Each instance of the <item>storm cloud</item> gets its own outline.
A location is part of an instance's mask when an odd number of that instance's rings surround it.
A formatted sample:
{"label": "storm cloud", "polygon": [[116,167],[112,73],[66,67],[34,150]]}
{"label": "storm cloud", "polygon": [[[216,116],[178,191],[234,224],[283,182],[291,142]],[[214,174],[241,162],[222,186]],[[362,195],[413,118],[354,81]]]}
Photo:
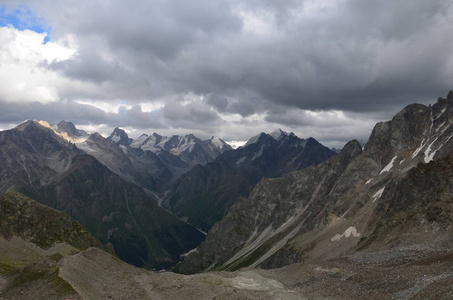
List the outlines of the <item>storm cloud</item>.
{"label": "storm cloud", "polygon": [[[128,126],[131,131],[173,131],[176,135],[182,128],[205,136],[215,135],[228,140],[244,140],[260,131],[271,131],[277,127],[294,132],[302,138],[312,136],[329,145],[340,147],[350,139],[366,140],[375,122],[389,118],[406,105],[414,102],[433,103],[438,96],[445,96],[453,86],[453,43],[449,37],[453,31],[453,4],[450,0],[428,1],[421,0],[377,1],[343,0],[306,1],[245,1],[241,0],[219,1],[199,0],[193,1],[160,0],[127,2],[123,1],[5,1],[5,7],[10,11],[24,5],[51,28],[51,41],[41,47],[55,45],[71,54],[56,58],[37,54],[32,62],[22,63],[21,75],[30,64],[36,73],[25,83],[13,74],[10,85],[23,83],[31,88],[14,93],[14,89],[0,88],[1,123],[10,123],[27,118],[21,105],[36,105],[34,118],[67,118],[79,125],[98,124],[113,126]],[[4,26],[0,39],[7,45],[15,40],[6,36],[13,29],[18,37],[25,32]],[[33,104],[30,89],[48,93],[39,104]],[[97,100],[116,108],[109,112],[96,105]],[[63,106],[82,111],[79,115],[65,113]],[[0,74],[17,71],[10,63],[11,71],[0,65]],[[0,59],[6,52],[7,46],[0,46]],[[54,111],[42,109],[53,102]],[[9,51],[10,59],[18,58]],[[154,105],[152,109],[145,109],[146,105]]]}

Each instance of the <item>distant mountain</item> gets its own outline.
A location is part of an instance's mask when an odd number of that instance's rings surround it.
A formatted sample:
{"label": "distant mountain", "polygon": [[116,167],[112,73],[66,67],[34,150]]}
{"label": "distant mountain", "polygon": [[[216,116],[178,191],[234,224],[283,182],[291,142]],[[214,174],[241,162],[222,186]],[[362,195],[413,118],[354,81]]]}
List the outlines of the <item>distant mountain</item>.
{"label": "distant mountain", "polygon": [[[198,164],[204,165],[209,162],[213,161],[217,156],[232,149],[227,143],[220,139],[214,137],[204,141],[199,139],[192,134],[184,136],[173,135],[172,137],[161,136],[154,132],[151,136],[144,134],[135,140],[128,137],[127,133],[123,130],[117,127],[106,140],[108,140],[118,144],[127,156],[133,153],[148,153],[147,156],[151,153],[156,156],[171,174],[170,178],[162,178],[163,181],[169,183],[189,171],[194,166]],[[165,185],[160,184],[163,189]]]}
{"label": "distant mountain", "polygon": [[[112,171],[127,181],[134,183],[148,190],[158,192],[162,192],[163,187],[174,177],[170,171],[157,155],[149,151],[144,151],[138,148],[133,148],[126,146],[105,138],[97,133],[92,133],[86,141],[76,144],[77,148],[94,157],[100,162]],[[120,130],[115,129],[116,133]]]}
{"label": "distant mountain", "polygon": [[51,126],[58,132],[61,133],[65,133],[71,138],[77,138],[86,137],[89,135],[84,131],[82,130],[78,130],[72,122],[68,122],[63,120],[56,125]]}
{"label": "distant mountain", "polygon": [[242,147],[219,155],[214,161],[203,166],[199,165],[194,167],[191,171],[182,176],[170,189],[174,192],[163,201],[163,205],[177,215],[191,224],[206,231],[215,223],[221,220],[239,197],[247,197],[257,182],[264,177],[278,177],[293,171],[301,169],[321,162],[336,154],[312,138],[306,139],[300,139],[292,133],[288,134],[280,130],[270,134],[262,133],[252,138]]}
{"label": "distant mountain", "polygon": [[216,157],[224,152],[233,149],[225,142],[218,138],[212,137],[211,139],[203,141],[191,134],[184,136],[173,135],[172,137],[161,136],[154,132],[151,136],[144,134],[135,140],[129,138],[123,130],[116,128],[112,134],[107,138],[123,145],[150,151],[159,155],[161,152],[167,152],[179,157],[191,166],[198,164],[204,165],[209,162],[213,161]]}
{"label": "distant mountain", "polygon": [[118,127],[117,126],[107,139],[124,146],[129,146],[133,139],[129,138],[126,132]]}
{"label": "distant mountain", "polygon": [[[92,156],[85,153],[55,133],[54,129],[34,121],[27,121],[13,129],[0,132],[0,193],[11,191],[18,191],[44,204],[67,213],[86,227],[86,229],[103,243],[112,243],[118,256],[122,259],[137,266],[148,267],[160,267],[173,263],[179,259],[180,254],[185,253],[199,244],[204,237],[202,233],[181,221],[157,205],[156,199],[144,191],[141,187],[127,182],[109,169]],[[90,142],[102,148],[104,141],[95,135]],[[107,152],[112,150],[106,145]]]}
{"label": "distant mountain", "polygon": [[248,198],[243,198],[234,205],[226,216],[209,231],[206,241],[184,261],[180,269],[185,274],[205,270],[234,270],[244,267],[276,268],[299,262],[305,263],[326,261],[347,254],[362,257],[369,255],[379,262],[379,253],[397,252],[400,257],[409,256],[412,250],[416,253],[451,252],[451,227],[453,219],[453,90],[446,99],[439,98],[433,106],[414,104],[407,106],[389,121],[379,123],[375,126],[367,144],[363,150],[358,141],[351,141],[342,149],[341,153],[318,165],[294,172],[281,178],[260,180]]}

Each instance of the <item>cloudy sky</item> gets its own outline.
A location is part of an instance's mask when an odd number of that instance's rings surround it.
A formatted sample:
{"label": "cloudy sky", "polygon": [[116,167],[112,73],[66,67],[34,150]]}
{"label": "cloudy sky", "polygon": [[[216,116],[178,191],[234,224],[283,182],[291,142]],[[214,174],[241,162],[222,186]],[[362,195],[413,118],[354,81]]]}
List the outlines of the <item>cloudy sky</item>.
{"label": "cloudy sky", "polygon": [[214,135],[229,141],[243,141],[260,132],[269,132],[277,128],[294,132],[301,138],[313,137],[330,147],[340,147],[353,138],[366,141],[376,122],[389,119],[405,105],[416,102],[430,104],[453,88],[453,0],[382,0],[378,1],[346,0],[145,0],[126,1],[114,0],[66,0],[14,1],[2,0],[0,7],[0,129],[7,129],[29,118],[56,123],[63,119],[75,123],[77,127],[107,135],[117,126],[126,129],[132,137],[154,132],[165,135],[193,133],[204,139]]}

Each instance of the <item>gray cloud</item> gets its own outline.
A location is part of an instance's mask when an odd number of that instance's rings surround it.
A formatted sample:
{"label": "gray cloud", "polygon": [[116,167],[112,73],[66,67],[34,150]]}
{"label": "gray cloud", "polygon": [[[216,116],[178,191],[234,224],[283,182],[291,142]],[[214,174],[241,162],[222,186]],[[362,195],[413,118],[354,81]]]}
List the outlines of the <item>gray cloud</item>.
{"label": "gray cloud", "polygon": [[[302,135],[305,130],[322,135],[322,130],[331,128],[330,122],[338,122],[335,118],[321,122],[305,111],[343,111],[350,116],[362,116],[358,119],[364,124],[365,120],[379,121],[383,117],[390,117],[405,105],[415,102],[428,103],[452,89],[453,67],[453,44],[449,38],[453,29],[453,4],[450,0],[374,1],[348,0],[339,2],[275,0],[190,1],[165,0],[128,2],[122,1],[38,1],[25,0],[19,2],[25,3],[52,27],[52,38],[57,41],[71,35],[79,49],[78,53],[65,61],[49,63],[46,67],[72,80],[89,84],[97,88],[85,89],[66,85],[58,91],[66,106],[79,106],[70,102],[77,100],[125,101],[134,108],[121,110],[118,114],[110,114],[87,107],[87,117],[74,116],[78,121],[87,122],[122,123],[131,122],[129,126],[164,128],[186,128],[233,137],[236,127],[226,125],[225,116],[239,114],[244,124],[252,124],[254,115],[262,115],[261,121],[271,130],[280,125],[295,127]],[[143,112],[139,103],[165,101],[164,108],[151,113]],[[185,103],[180,96],[188,94],[195,95],[205,100]],[[55,106],[55,114],[69,115],[60,104]],[[352,138],[358,133],[347,127],[345,133]],[[25,114],[10,111],[11,116]]]}

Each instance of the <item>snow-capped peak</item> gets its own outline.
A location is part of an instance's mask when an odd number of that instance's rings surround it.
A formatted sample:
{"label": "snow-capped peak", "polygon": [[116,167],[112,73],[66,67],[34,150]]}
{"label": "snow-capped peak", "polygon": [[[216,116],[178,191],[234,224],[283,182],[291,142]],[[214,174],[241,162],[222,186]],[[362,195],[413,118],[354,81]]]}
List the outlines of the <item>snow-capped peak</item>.
{"label": "snow-capped peak", "polygon": [[131,143],[132,139],[129,138],[127,134],[124,130],[117,127],[116,127],[109,137],[107,139],[123,145],[128,145]]}
{"label": "snow-capped peak", "polygon": [[224,146],[225,148],[225,142],[224,142],[220,139],[213,136],[212,136],[210,140],[209,141],[211,145],[218,149],[223,149]]}
{"label": "snow-capped peak", "polygon": [[287,133],[283,131],[279,128],[270,133],[270,136],[276,140],[279,141],[282,137],[287,136],[288,136],[288,133]]}
{"label": "snow-capped peak", "polygon": [[266,133],[262,132],[261,133],[249,139],[245,145],[243,146],[245,147],[252,144],[256,143],[263,134],[264,134]]}

